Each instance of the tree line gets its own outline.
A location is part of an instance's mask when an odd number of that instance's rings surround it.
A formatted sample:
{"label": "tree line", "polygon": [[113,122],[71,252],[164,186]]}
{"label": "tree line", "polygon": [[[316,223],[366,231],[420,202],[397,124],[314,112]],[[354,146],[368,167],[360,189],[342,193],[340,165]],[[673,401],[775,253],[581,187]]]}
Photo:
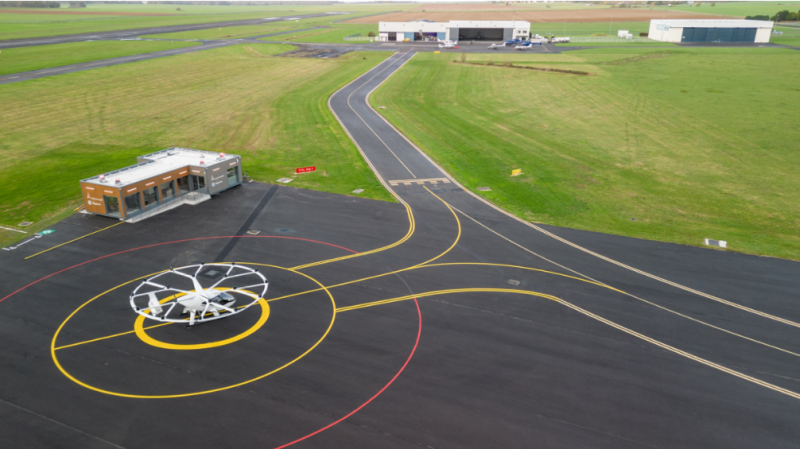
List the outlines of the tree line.
{"label": "tree line", "polygon": [[32,8],[60,8],[61,5],[60,2],[52,1],[0,1],[0,7],[9,7]]}
{"label": "tree line", "polygon": [[800,12],[791,12],[787,10],[783,10],[770,17],[771,16],[766,15],[760,15],[748,16],[744,18],[747,20],[760,20],[780,22],[789,21],[800,21]]}

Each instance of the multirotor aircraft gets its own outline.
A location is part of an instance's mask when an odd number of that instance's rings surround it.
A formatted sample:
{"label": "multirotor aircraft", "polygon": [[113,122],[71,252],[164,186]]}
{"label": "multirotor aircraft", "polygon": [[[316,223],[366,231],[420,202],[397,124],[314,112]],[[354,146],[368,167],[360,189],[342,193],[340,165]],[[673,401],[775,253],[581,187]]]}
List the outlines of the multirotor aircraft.
{"label": "multirotor aircraft", "polygon": [[[203,263],[168,270],[147,278],[132,291],[129,302],[135,312],[147,318],[163,322],[186,323],[191,327],[198,322],[206,322],[229,317],[242,312],[256,303],[266,295],[268,287],[268,279],[257,270],[243,265],[216,263],[207,264]],[[220,279],[207,288],[203,287],[197,275],[213,279],[221,275]],[[237,296],[245,298],[244,304],[234,308]],[[230,284],[246,283],[244,286]],[[146,298],[147,305],[142,304]]]}

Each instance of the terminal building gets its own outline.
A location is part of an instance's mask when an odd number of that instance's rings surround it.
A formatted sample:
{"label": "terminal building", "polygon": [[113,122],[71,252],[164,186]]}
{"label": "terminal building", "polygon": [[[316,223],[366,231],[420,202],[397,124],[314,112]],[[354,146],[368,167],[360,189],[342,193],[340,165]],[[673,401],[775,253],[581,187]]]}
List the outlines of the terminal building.
{"label": "terminal building", "polygon": [[484,41],[503,41],[517,38],[526,40],[530,35],[530,23],[523,21],[463,21],[435,22],[427,20],[419,20],[407,22],[379,22],[379,30],[378,41],[392,42],[415,41],[469,41],[473,40]]}
{"label": "terminal building", "polygon": [[768,43],[772,31],[773,21],[743,20],[668,20],[651,20],[648,36],[652,40],[675,43],[690,42],[721,43]]}
{"label": "terminal building", "polygon": [[87,212],[131,221],[176,207],[181,204],[195,204],[209,199],[212,195],[240,184],[242,180],[241,159],[238,155],[202,151],[175,147],[138,157],[138,164],[79,181]]}

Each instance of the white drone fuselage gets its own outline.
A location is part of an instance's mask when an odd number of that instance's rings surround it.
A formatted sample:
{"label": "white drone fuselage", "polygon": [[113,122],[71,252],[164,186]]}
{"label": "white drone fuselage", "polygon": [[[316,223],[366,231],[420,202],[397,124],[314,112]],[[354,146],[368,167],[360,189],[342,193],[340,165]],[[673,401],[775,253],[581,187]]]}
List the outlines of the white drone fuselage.
{"label": "white drone fuselage", "polygon": [[[196,277],[191,278],[195,288],[194,292],[189,292],[181,298],[177,299],[177,303],[183,306],[182,314],[190,314],[190,325],[193,325],[198,314],[202,316],[209,313],[216,317],[220,315],[220,312],[235,312],[232,307],[235,302],[234,298],[220,290],[212,288],[203,289]],[[157,316],[163,313],[163,308],[154,293],[150,293],[149,308],[152,315]]]}
{"label": "white drone fuselage", "polygon": [[213,289],[203,290],[201,294],[186,295],[186,297],[179,299],[178,303],[184,307],[183,313],[196,312],[201,313],[206,309],[206,305],[210,304],[208,311],[210,313],[226,311],[235,303],[234,299],[227,300],[226,298],[222,298],[222,291]]}

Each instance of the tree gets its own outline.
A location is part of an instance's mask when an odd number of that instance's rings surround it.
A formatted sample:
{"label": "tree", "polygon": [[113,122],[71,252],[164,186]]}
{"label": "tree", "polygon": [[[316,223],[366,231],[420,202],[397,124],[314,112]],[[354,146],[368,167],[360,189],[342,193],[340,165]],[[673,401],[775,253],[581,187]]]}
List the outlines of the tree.
{"label": "tree", "polygon": [[375,37],[375,33],[373,31],[369,31],[367,36],[370,37]]}
{"label": "tree", "polygon": [[783,11],[779,11],[776,15],[771,18],[771,20],[778,21],[776,22],[786,21],[790,13],[788,10],[781,10]]}
{"label": "tree", "polygon": [[710,6],[713,7],[715,6],[715,2],[711,2]]}

